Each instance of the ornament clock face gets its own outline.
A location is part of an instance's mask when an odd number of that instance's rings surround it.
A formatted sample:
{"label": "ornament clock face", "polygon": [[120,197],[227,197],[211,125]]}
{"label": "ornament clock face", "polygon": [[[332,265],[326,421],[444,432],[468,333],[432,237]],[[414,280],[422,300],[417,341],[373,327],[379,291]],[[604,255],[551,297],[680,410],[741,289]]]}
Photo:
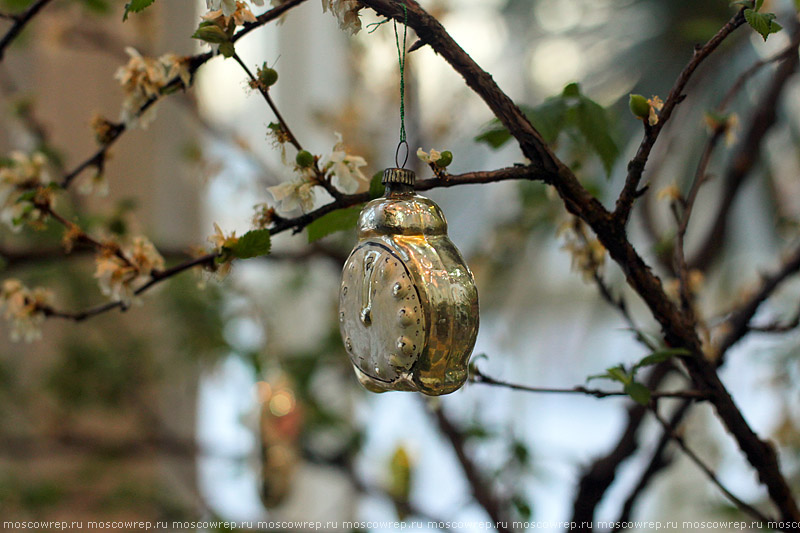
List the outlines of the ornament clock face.
{"label": "ornament clock face", "polygon": [[353,364],[364,374],[375,380],[390,383],[397,380],[410,371],[419,358],[426,342],[426,319],[418,290],[405,263],[391,248],[376,242],[365,242],[354,251],[345,266],[340,294],[340,327],[346,350]]}

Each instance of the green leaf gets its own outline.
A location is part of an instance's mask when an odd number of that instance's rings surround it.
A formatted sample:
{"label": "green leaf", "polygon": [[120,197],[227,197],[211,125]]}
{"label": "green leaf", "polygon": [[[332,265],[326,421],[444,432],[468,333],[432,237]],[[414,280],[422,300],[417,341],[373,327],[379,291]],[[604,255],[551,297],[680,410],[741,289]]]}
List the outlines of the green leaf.
{"label": "green leaf", "polygon": [[[484,142],[492,148],[497,149],[506,143],[511,137],[510,133],[505,127],[494,127],[475,137],[475,142]],[[496,123],[500,121],[492,121]]]}
{"label": "green leaf", "polygon": [[383,173],[384,172],[380,171],[374,174],[370,182],[369,193],[371,199],[375,199],[384,195],[385,187],[382,182]]}
{"label": "green leaf", "polygon": [[668,348],[660,350],[654,352],[640,360],[634,367],[634,371],[641,367],[653,365],[661,363],[678,356],[686,356],[690,354],[690,352],[683,348]]}
{"label": "green leaf", "polygon": [[208,43],[219,44],[229,41],[227,33],[218,26],[214,24],[207,24],[205,23],[200,25],[191,37]]}
{"label": "green leaf", "polygon": [[517,495],[512,499],[512,503],[522,519],[526,521],[529,520],[532,515],[532,510],[530,506],[525,499],[521,496]]}
{"label": "green leaf", "polygon": [[[541,104],[535,107],[521,106],[521,109],[531,123],[541,134],[546,143],[554,143],[566,124],[566,118],[567,104],[561,96],[555,96],[547,99]],[[475,142],[484,142],[494,149],[499,148],[511,139],[510,132],[495,118],[490,122],[487,130],[475,137]]]}
{"label": "green leaf", "polygon": [[626,384],[631,383],[632,379],[631,375],[620,365],[619,366],[608,368],[606,371],[609,376],[613,379]]}
{"label": "green leaf", "polygon": [[764,1],[765,0],[755,0],[755,8],[754,6],[755,11],[759,11],[763,5]]}
{"label": "green leaf", "polygon": [[562,93],[562,97],[579,97],[581,96],[580,92],[580,88],[578,83],[573,82],[568,84],[564,87]]}
{"label": "green leaf", "polygon": [[759,13],[754,9],[745,9],[744,14],[746,20],[750,26],[762,36],[765,41],[766,41],[769,34],[776,33],[782,29],[782,26],[775,21],[776,16],[772,13]]}
{"label": "green leaf", "polygon": [[471,438],[480,440],[487,439],[493,436],[493,433],[489,432],[486,428],[478,424],[473,424],[462,431],[463,436],[468,439]]}
{"label": "green leaf", "polygon": [[601,159],[608,177],[619,154],[619,149],[610,134],[611,125],[604,108],[592,100],[586,97],[581,97],[576,109],[576,118],[578,128],[591,147]]}
{"label": "green leaf", "polygon": [[269,253],[271,248],[271,238],[269,229],[258,229],[249,231],[240,237],[236,243],[232,246],[224,248],[234,257],[244,259],[265,255]]}
{"label": "green leaf", "polygon": [[651,397],[651,392],[647,387],[640,383],[633,381],[625,385],[624,392],[630,396],[635,401],[641,405],[645,406],[649,404]]}
{"label": "green leaf", "polygon": [[109,3],[105,0],[83,0],[83,3],[88,10],[94,13],[101,14],[105,14],[109,12],[110,8]]}
{"label": "green leaf", "polygon": [[27,190],[18,196],[15,203],[20,203],[28,201],[32,201],[35,197],[38,191],[34,190]]}
{"label": "green leaf", "polygon": [[235,50],[234,46],[232,42],[227,41],[220,44],[219,47],[219,51],[225,58],[229,58],[235,55]]}
{"label": "green leaf", "polygon": [[308,225],[308,242],[310,243],[320,239],[332,233],[353,228],[356,224],[361,208],[360,206],[334,211],[323,216]]}
{"label": "green leaf", "polygon": [[626,385],[632,382],[632,375],[628,373],[622,365],[608,368],[604,374],[593,375],[588,377],[586,381],[588,382],[594,379],[607,379],[625,384]]}
{"label": "green leaf", "polygon": [[131,0],[130,2],[126,3],[123,17],[123,21],[126,21],[129,13],[138,13],[142,11],[154,3],[155,0]]}
{"label": "green leaf", "polygon": [[527,111],[526,115],[534,127],[539,131],[546,143],[554,143],[566,124],[567,105],[563,98],[557,97],[552,97],[547,99],[540,105]]}

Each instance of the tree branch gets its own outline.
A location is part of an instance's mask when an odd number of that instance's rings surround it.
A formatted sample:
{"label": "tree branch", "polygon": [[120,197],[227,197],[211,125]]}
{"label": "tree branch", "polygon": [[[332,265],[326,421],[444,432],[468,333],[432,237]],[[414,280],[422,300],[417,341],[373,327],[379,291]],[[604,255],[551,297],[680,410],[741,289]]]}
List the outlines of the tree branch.
{"label": "tree branch", "polygon": [[[523,152],[535,165],[552,174],[548,181],[555,187],[569,211],[587,222],[625,274],[628,282],[645,301],[662,328],[667,346],[687,348],[690,355],[681,358],[699,390],[708,391],[719,416],[765,484],[772,499],[781,511],[782,519],[800,520],[800,511],[780,470],[775,452],[770,445],[760,440],[747,423],[711,364],[705,360],[701,343],[691,321],[673,304],[665,294],[659,278],[655,276],[627,239],[624,226],[629,209],[623,201],[622,216],[611,214],[581,185],[570,169],[555,157],[519,109],[496,84],[489,74],[482,70],[447,33],[439,22],[428,14],[413,0],[401,0],[407,8],[407,21],[417,34],[463,76],[466,82],[487,104],[501,122],[518,141]],[[361,0],[364,4],[386,17],[403,20],[404,10],[390,0]],[[696,52],[707,56],[724,38],[744,21],[741,10],[712,41],[708,49]],[[687,79],[699,63],[700,59],[679,78],[673,98],[676,104]],[[635,196],[637,178],[625,184],[629,187],[634,180],[631,196]]]}
{"label": "tree branch", "polygon": [[[577,487],[573,503],[573,511],[570,521],[581,525],[576,531],[590,533],[593,529],[591,525],[593,520],[595,509],[614,480],[616,476],[617,469],[622,462],[635,453],[638,447],[637,434],[644,420],[647,408],[639,404],[631,404],[627,409],[627,424],[613,449],[604,455],[597,458],[585,468]],[[646,386],[652,390],[657,389],[670,372],[676,367],[668,362],[656,365],[646,380]]]}
{"label": "tree branch", "polygon": [[[417,182],[417,188],[421,190],[467,184],[478,184],[510,180],[538,179],[540,175],[538,168],[527,166],[517,166],[490,171],[480,171],[448,176],[447,178],[431,178]],[[333,211],[361,204],[370,200],[370,193],[365,192],[349,195],[341,193],[337,199],[310,212],[293,218],[279,218],[269,230],[271,236],[290,230],[297,233],[315,220]],[[178,274],[195,267],[212,265],[217,257],[216,253],[211,253],[187,260],[165,270],[152,272],[150,280],[134,292],[137,297],[156,285]],[[65,319],[79,322],[115,309],[127,310],[122,302],[116,301],[102,304],[77,312],[62,311],[49,307],[42,309],[46,316]],[[61,224],[72,224],[64,219]],[[101,248],[103,243],[97,243]]]}
{"label": "tree branch", "polygon": [[724,39],[745,22],[744,9],[740,9],[704,46],[695,49],[692,58],[679,75],[659,113],[659,121],[651,127],[645,122],[645,133],[635,156],[628,164],[628,172],[625,184],[616,203],[614,214],[615,218],[623,225],[627,223],[634,202],[637,196],[639,184],[651,151],[660,133],[671,116],[674,109],[685,97],[683,91],[692,75],[703,60],[707,58],[721,43]]}
{"label": "tree branch", "polygon": [[513,533],[505,524],[508,523],[504,506],[495,496],[492,492],[490,483],[484,478],[479,469],[466,452],[465,439],[463,435],[444,413],[440,406],[433,409],[433,414],[440,430],[450,443],[456,455],[472,491],[473,497],[484,509],[495,524],[498,533]]}
{"label": "tree branch", "polygon": [[35,16],[52,0],[38,0],[27,9],[27,10],[20,14],[9,16],[15,21],[0,41],[0,62],[4,58],[5,50],[31,20]]}
{"label": "tree branch", "polygon": [[[484,374],[473,365],[470,377],[472,383],[486,384],[503,387],[515,390],[536,393],[575,394],[590,396],[596,398],[619,397],[626,397],[629,395],[622,391],[609,391],[605,390],[588,388],[583,386],[577,386],[570,388],[533,387],[499,380]],[[683,391],[655,391],[651,393],[651,398],[657,399],[662,398],[680,398],[694,400],[704,400],[708,399],[708,394],[695,390],[687,390]]]}
{"label": "tree branch", "polygon": [[797,246],[791,253],[787,255],[781,266],[772,275],[763,275],[760,288],[743,304],[733,311],[725,323],[724,327],[728,332],[719,342],[717,346],[719,360],[718,365],[722,362],[727,351],[750,331],[750,322],[763,302],[769,298],[786,279],[800,271],[800,246]]}
{"label": "tree branch", "polygon": [[663,427],[665,431],[679,446],[688,457],[704,472],[711,482],[719,488],[724,495],[740,509],[763,523],[773,522],[775,518],[769,518],[753,507],[740,499],[728,490],[721,482],[711,468],[704,463],[688,446],[684,440],[664,418],[654,408],[653,413],[655,417]]}
{"label": "tree branch", "polygon": [[[671,464],[672,457],[665,457],[667,446],[670,440],[670,436],[666,431],[662,430],[661,436],[647,466],[643,471],[639,479],[634,487],[626,498],[619,516],[615,523],[622,524],[627,524],[630,520],[632,511],[635,504],[639,497],[647,487],[656,474]],[[672,427],[676,426],[688,412],[689,408],[694,404],[689,400],[684,400],[672,414],[669,422]],[[623,527],[617,527],[612,530],[612,533],[616,533],[624,529]]]}
{"label": "tree branch", "polygon": [[[766,135],[777,121],[776,106],[787,82],[797,70],[798,62],[798,53],[787,55],[785,60],[780,64],[769,86],[761,93],[761,97],[749,121],[749,127],[734,150],[735,155],[732,159],[725,173],[723,193],[711,229],[698,248],[698,253],[690,262],[690,267],[702,270],[706,269],[722,247],[727,237],[727,227],[731,212],[738,194],[760,157],[762,143]],[[800,24],[795,24],[793,38],[800,38]]]}
{"label": "tree branch", "polygon": [[[87,168],[95,167],[101,171],[106,160],[108,151],[111,147],[122,135],[129,128],[124,124],[116,124],[111,130],[105,143],[92,155],[80,163],[72,170],[68,172],[62,177],[61,186],[67,189],[76,178]],[[284,3],[267,11],[258,17],[256,22],[248,23],[231,38],[231,42],[236,42],[252,30],[276,19],[292,8],[304,2],[306,0],[289,0]],[[150,99],[142,105],[137,114],[140,115],[159,100],[166,93],[170,93],[172,89],[182,86],[180,78],[176,77],[162,89],[162,95]],[[210,52],[206,52],[189,57],[189,69],[193,76],[198,68],[215,56]]]}

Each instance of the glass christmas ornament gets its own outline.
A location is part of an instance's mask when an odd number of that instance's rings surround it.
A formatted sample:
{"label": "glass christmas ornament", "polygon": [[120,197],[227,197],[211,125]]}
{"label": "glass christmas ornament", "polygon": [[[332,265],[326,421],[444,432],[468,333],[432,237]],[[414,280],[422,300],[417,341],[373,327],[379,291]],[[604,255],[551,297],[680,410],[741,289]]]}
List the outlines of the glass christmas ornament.
{"label": "glass christmas ornament", "polygon": [[414,172],[399,167],[384,170],[385,195],[367,204],[360,214],[357,227],[358,242],[345,263],[340,293],[340,330],[345,347],[361,384],[370,391],[381,392],[392,390],[417,391],[433,396],[450,393],[461,387],[468,377],[468,361],[478,332],[479,314],[477,291],[472,274],[459,252],[447,235],[447,223],[441,209],[431,200],[414,193]]}

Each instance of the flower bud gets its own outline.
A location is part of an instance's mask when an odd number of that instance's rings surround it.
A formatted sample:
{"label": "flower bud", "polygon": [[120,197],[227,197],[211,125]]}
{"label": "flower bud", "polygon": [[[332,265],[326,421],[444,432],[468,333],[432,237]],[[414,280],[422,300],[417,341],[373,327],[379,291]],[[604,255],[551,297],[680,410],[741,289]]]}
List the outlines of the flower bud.
{"label": "flower bud", "polygon": [[643,119],[647,118],[650,112],[650,104],[644,96],[637,94],[630,94],[629,101],[629,107],[632,113],[638,118]]}
{"label": "flower bud", "polygon": [[204,41],[208,43],[219,44],[229,41],[229,38],[225,31],[215,24],[207,24],[199,26],[191,37]]}
{"label": "flower bud", "polygon": [[263,85],[265,87],[269,87],[276,83],[278,79],[278,74],[276,70],[272,68],[267,67],[265,63],[263,68],[259,70],[258,74],[259,80]]}
{"label": "flower bud", "polygon": [[439,158],[435,163],[439,168],[445,168],[451,163],[453,159],[453,155],[451,151],[442,151]]}
{"label": "flower bud", "polygon": [[314,157],[311,153],[306,150],[302,150],[297,153],[296,158],[296,163],[299,167],[304,168],[311,167],[314,162]]}

